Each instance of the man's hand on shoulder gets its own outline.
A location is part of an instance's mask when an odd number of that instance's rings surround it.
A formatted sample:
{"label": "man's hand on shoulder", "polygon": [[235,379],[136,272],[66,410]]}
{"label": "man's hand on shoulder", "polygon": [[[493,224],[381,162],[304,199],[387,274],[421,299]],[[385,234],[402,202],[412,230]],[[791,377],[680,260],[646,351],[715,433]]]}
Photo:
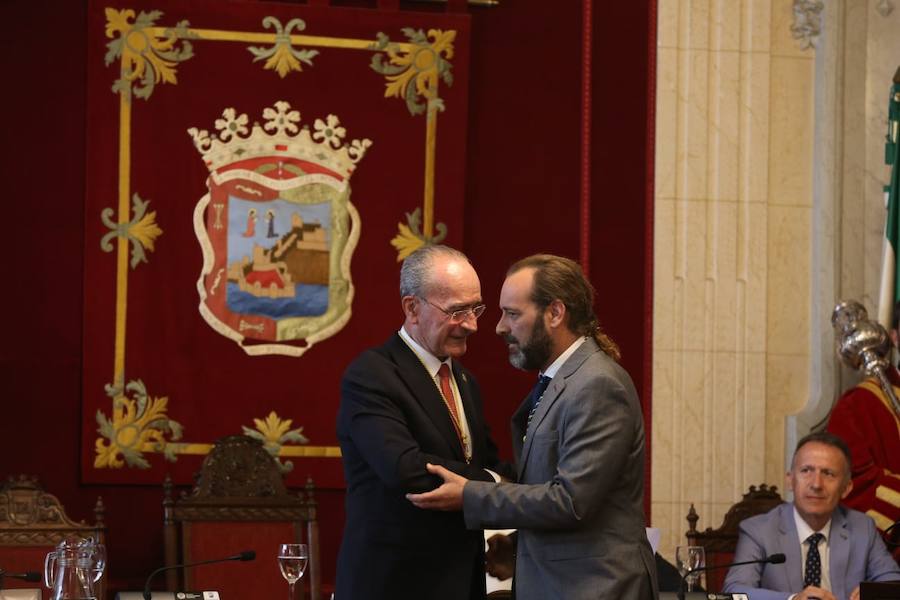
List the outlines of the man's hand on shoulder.
{"label": "man's hand on shoulder", "polygon": [[429,492],[417,494],[407,494],[406,498],[418,508],[435,510],[456,511],[461,510],[463,502],[463,489],[468,480],[463,477],[452,472],[441,466],[428,463],[425,467],[429,473],[440,476],[444,481],[442,485]]}

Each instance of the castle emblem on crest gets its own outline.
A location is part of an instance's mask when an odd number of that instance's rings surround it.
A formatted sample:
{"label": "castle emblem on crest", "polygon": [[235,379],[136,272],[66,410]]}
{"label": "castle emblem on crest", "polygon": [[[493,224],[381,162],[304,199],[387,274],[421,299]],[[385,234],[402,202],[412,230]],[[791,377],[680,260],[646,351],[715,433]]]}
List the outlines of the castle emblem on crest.
{"label": "castle emblem on crest", "polygon": [[218,332],[238,343],[249,355],[276,354],[300,356],[315,343],[337,333],[349,321],[354,292],[349,264],[360,234],[360,216],[350,200],[349,178],[371,144],[369,139],[345,141],[346,132],[335,115],[313,120],[313,132],[306,125],[299,127],[300,113],[281,100],[263,112],[264,124],[255,123],[248,129],[248,116],[228,107],[215,122],[217,134],[191,127],[188,131],[209,170],[208,193],[195,205],[194,228],[203,252],[203,267],[197,283],[202,317]]}

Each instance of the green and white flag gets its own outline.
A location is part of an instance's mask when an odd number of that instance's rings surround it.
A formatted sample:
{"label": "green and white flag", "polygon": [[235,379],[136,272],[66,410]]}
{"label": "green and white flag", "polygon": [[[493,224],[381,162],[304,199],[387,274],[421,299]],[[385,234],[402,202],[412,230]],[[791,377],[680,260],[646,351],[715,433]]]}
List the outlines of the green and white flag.
{"label": "green and white flag", "polygon": [[886,164],[891,165],[891,174],[890,185],[885,187],[887,215],[883,248],[882,269],[878,309],[878,322],[890,331],[892,318],[893,308],[900,297],[900,277],[898,277],[898,257],[900,246],[900,199],[897,194],[900,187],[900,151],[898,151],[898,128],[900,128],[900,82],[898,78],[899,68],[890,91],[888,129],[886,138],[885,155]]}

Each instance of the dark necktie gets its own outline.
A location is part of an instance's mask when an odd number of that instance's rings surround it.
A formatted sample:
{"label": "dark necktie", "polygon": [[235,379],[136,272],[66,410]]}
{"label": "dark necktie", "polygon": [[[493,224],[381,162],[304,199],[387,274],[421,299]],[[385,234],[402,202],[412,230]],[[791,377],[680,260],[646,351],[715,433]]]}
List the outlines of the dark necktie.
{"label": "dark necktie", "polygon": [[526,431],[533,417],[545,391],[551,380],[551,378],[543,375],[540,375],[537,382],[533,388],[529,396],[529,403],[531,407],[528,416],[526,426]]}
{"label": "dark necktie", "polygon": [[808,537],[806,541],[809,545],[808,553],[806,558],[805,569],[804,585],[819,587],[821,584],[821,559],[818,547],[819,542],[826,537],[820,533],[814,533]]}

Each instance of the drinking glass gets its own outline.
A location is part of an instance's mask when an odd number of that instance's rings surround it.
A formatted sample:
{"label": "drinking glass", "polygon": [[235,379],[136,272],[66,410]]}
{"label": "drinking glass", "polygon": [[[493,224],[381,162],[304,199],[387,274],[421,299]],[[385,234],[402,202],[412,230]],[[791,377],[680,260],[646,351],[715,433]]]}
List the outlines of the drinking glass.
{"label": "drinking glass", "polygon": [[676,546],[676,566],[683,579],[686,581],[688,593],[693,591],[693,587],[698,583],[700,574],[697,570],[701,568],[705,565],[705,552],[703,546]]}
{"label": "drinking glass", "polygon": [[107,557],[105,545],[99,543],[94,545],[93,557],[94,557],[93,563],[91,569],[94,583],[98,582],[102,576],[106,565]]}
{"label": "drinking glass", "polygon": [[278,562],[282,576],[289,582],[289,600],[294,600],[294,584],[304,575],[308,560],[308,549],[306,544],[300,544],[292,543],[279,545]]}
{"label": "drinking glass", "polygon": [[81,583],[86,598],[95,598],[95,584],[101,579],[106,563],[106,549],[104,545],[99,543],[94,542],[93,538],[88,538],[79,543],[76,561],[76,573]]}

